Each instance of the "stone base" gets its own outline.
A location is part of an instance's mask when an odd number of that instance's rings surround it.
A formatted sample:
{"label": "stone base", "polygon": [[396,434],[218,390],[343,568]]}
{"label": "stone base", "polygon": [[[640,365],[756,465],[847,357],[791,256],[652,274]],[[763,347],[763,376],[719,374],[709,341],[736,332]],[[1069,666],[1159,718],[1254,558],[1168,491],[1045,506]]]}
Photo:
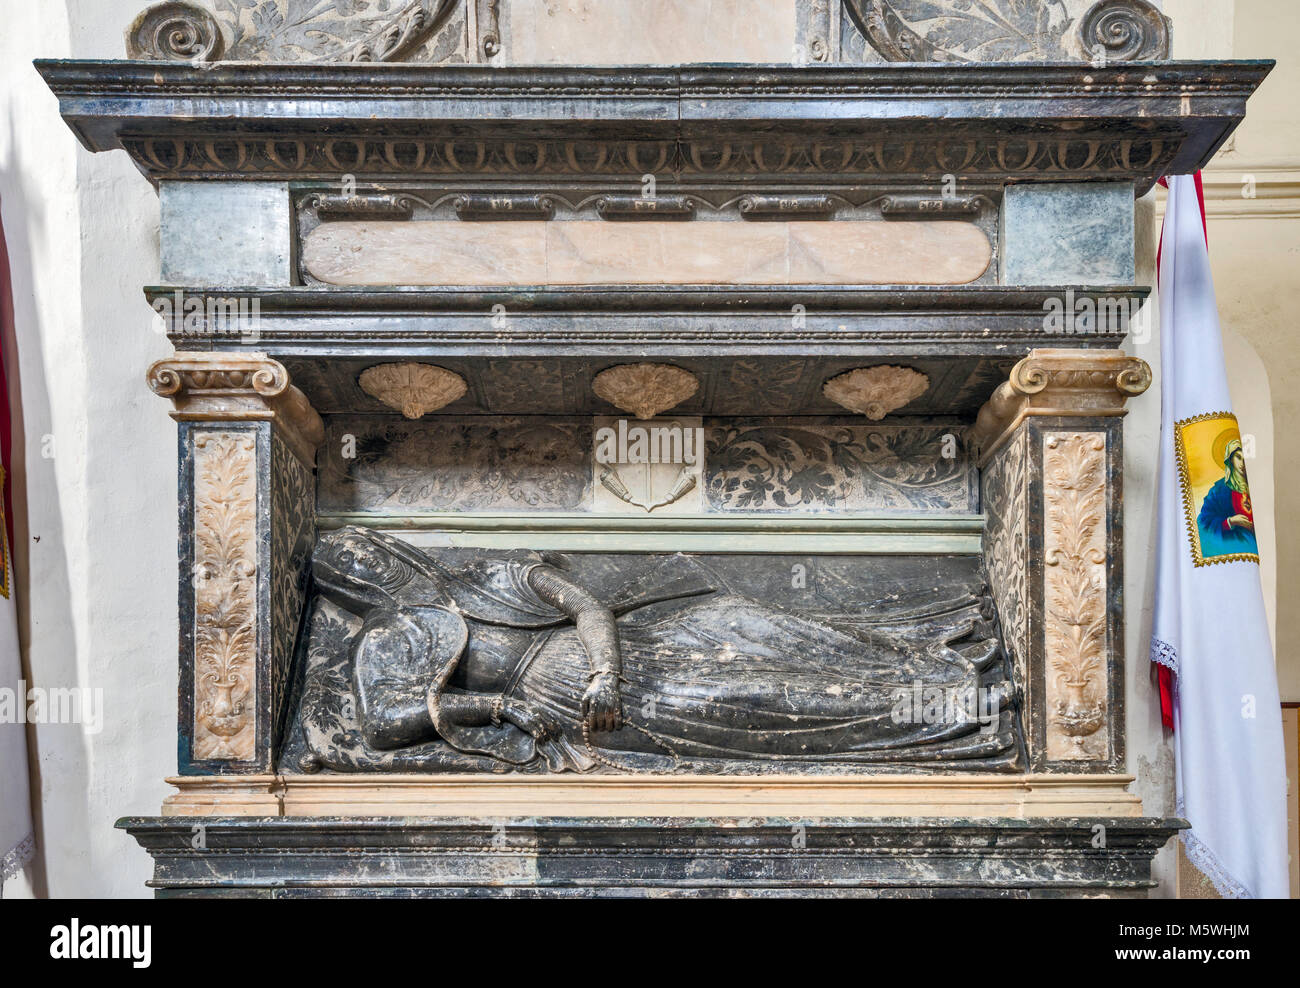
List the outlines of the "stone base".
{"label": "stone base", "polygon": [[240,896],[274,898],[357,896],[380,897],[662,897],[685,896],[766,897],[1143,897],[1151,886],[1151,858],[1185,824],[1182,820],[1126,817],[988,818],[760,818],[642,817],[609,818],[223,817],[129,817],[118,822],[156,859],[152,887],[163,897]]}

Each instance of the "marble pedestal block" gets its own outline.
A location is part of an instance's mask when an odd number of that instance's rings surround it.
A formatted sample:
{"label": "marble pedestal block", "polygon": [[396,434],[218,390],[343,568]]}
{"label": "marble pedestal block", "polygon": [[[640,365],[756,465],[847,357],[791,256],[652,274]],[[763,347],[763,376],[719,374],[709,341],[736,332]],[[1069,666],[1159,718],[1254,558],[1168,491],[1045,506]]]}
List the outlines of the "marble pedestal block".
{"label": "marble pedestal block", "polygon": [[313,818],[131,818],[118,822],[155,857],[153,887],[160,897],[326,898],[345,895],[380,898],[610,898],[725,897],[731,898],[1142,897],[1151,886],[1150,860],[1184,821],[1135,818],[1053,818],[1040,820],[879,818],[875,819],[723,818]]}

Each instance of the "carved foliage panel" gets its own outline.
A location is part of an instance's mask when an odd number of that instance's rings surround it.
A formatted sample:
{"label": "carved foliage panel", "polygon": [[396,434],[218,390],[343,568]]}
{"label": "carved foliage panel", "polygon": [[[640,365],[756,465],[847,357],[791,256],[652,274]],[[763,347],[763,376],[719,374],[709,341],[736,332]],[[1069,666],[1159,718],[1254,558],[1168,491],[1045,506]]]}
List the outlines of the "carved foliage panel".
{"label": "carved foliage panel", "polygon": [[1110,756],[1107,725],[1109,719],[1110,643],[1107,573],[1107,435],[1100,431],[1047,431],[1042,434],[1043,508],[1043,544],[1046,752],[1049,761],[1104,760]]}
{"label": "carved foliage panel", "polygon": [[576,511],[590,506],[591,420],[541,417],[429,417],[420,421],[407,421],[390,416],[356,417],[332,417],[320,455],[320,510],[328,512],[386,512],[400,514],[450,510],[473,511]]}
{"label": "carved foliage panel", "polygon": [[255,431],[203,429],[193,431],[193,567],[191,578],[193,597],[193,693],[192,758],[198,761],[252,761],[257,752],[258,660],[258,589],[257,440]]}
{"label": "carved foliage panel", "polygon": [[270,593],[271,653],[270,685],[271,711],[278,717],[283,708],[299,623],[305,600],[308,568],[314,535],[315,509],[314,477],[310,468],[297,457],[279,437],[273,435],[271,441],[270,499],[271,503],[270,548],[271,572]]}
{"label": "carved foliage panel", "polygon": [[1003,642],[1012,660],[1016,681],[1022,688],[1028,683],[1029,629],[1030,598],[1028,584],[1028,492],[1027,462],[1028,438],[1023,428],[995,456],[984,469],[982,477],[982,507],[986,516],[984,560],[1002,632]]}
{"label": "carved foliage panel", "polygon": [[814,419],[808,424],[783,420],[716,422],[707,431],[705,494],[710,510],[749,511],[924,511],[966,513],[978,510],[975,474],[964,444],[962,430],[941,424],[889,425],[863,425]]}

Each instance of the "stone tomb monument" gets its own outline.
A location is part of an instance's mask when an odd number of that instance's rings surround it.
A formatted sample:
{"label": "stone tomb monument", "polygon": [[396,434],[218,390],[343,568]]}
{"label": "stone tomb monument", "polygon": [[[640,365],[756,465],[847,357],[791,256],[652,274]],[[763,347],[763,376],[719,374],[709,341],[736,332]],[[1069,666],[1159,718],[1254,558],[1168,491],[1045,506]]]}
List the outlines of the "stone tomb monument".
{"label": "stone tomb monument", "polygon": [[1122,415],[1149,387],[1150,368],[1119,349],[1148,292],[1134,284],[1134,201],[1161,175],[1200,168],[1230,134],[1270,64],[1168,62],[1168,21],[1142,0],[1000,4],[1012,28],[982,21],[963,4],[868,0],[737,5],[535,3],[528,0],[419,0],[276,19],[185,3],[154,4],[128,30],[129,60],[39,63],[68,124],[91,151],[125,150],[161,196],[162,279],[144,290],[177,351],[146,374],[178,423],[180,682],[176,791],[157,816],[120,822],[154,857],[159,895],[939,895],[1145,895],[1152,857],[1182,823],[1146,815],[1125,774]]}

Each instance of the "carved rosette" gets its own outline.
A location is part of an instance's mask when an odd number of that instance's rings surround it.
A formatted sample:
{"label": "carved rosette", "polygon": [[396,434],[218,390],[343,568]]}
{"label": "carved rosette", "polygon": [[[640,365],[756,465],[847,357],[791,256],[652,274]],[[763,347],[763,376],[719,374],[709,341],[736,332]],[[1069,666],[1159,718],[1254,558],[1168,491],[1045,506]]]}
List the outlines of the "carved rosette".
{"label": "carved rosette", "polygon": [[309,466],[314,464],[315,450],[323,438],[323,423],[304,394],[292,385],[284,365],[263,355],[204,352],[190,353],[178,352],[172,357],[157,361],[147,372],[148,386],[159,396],[170,398],[175,406],[171,416],[179,421],[272,421],[291,449]]}
{"label": "carved rosette", "polygon": [[596,375],[592,383],[592,389],[596,395],[614,406],[643,420],[651,419],[675,407],[695,394],[700,384],[694,374],[681,368],[667,364],[639,363],[608,368]]}
{"label": "carved rosette", "polygon": [[930,385],[928,376],[911,368],[891,365],[879,365],[874,367],[859,368],[834,377],[824,384],[823,393],[830,400],[854,412],[864,414],[869,420],[878,421],[924,394]]}
{"label": "carved rosette", "polygon": [[1050,432],[1043,435],[1044,513],[1044,615],[1046,666],[1046,746],[1048,760],[1102,760],[1108,756],[1106,696],[1108,671],[1106,437],[1102,432]]}
{"label": "carved rosette", "polygon": [[251,761],[256,753],[257,615],[257,526],[256,439],[250,434],[203,429],[194,436],[194,563],[192,576],[194,594],[193,759]]}
{"label": "carved rosette", "polygon": [[1107,417],[1124,415],[1126,399],[1145,393],[1152,380],[1151,369],[1145,361],[1116,350],[1036,349],[1014,366],[1007,381],[1000,385],[978,414],[971,440],[978,452],[980,467],[984,466],[1026,417],[1031,415]]}
{"label": "carved rosette", "polygon": [[463,377],[457,373],[435,365],[408,362],[376,365],[363,371],[359,377],[359,383],[363,391],[389,407],[399,411],[407,418],[413,420],[440,409],[464,396],[468,388]]}

